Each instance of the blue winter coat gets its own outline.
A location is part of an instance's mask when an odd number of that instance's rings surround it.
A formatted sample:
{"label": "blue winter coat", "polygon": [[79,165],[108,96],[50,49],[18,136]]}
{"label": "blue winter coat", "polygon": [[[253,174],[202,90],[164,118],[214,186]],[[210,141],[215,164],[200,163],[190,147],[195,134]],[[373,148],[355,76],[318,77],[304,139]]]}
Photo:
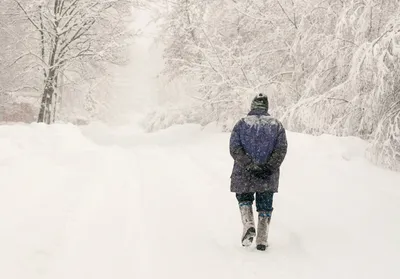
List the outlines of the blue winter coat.
{"label": "blue winter coat", "polygon": [[[231,192],[239,193],[270,192],[278,192],[280,171],[280,167],[287,153],[287,140],[285,130],[280,122],[268,114],[267,110],[261,109],[253,109],[247,116],[243,118],[235,125],[231,134],[230,143],[230,153],[234,160],[234,165],[231,177]],[[270,170],[272,174],[261,177],[255,175],[247,168],[252,164],[256,164],[260,166],[265,166]]]}

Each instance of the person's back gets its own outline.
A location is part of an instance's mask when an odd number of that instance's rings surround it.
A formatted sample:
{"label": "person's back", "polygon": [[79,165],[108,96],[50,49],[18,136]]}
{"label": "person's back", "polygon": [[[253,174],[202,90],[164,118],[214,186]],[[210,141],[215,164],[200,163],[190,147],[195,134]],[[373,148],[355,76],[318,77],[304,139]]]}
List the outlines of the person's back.
{"label": "person's back", "polygon": [[272,204],[274,193],[278,192],[280,171],[280,167],[286,155],[287,149],[287,142],[285,130],[280,122],[276,119],[270,116],[268,112],[268,100],[265,95],[259,94],[253,100],[250,113],[236,124],[232,132],[230,140],[230,152],[234,160],[234,166],[231,177],[231,192],[235,192],[239,204],[244,227],[242,239],[243,246],[250,246],[255,235],[255,228],[252,210],[252,206],[254,199],[254,194],[256,194],[256,204],[259,215],[259,223],[257,235],[257,249],[264,250],[267,246],[267,239],[269,223],[273,209]]}
{"label": "person's back", "polygon": [[282,125],[275,119],[265,113],[265,110],[256,109],[251,111],[249,115],[242,120],[241,126],[239,130],[239,134],[244,151],[259,164],[262,164],[266,162],[273,151],[275,146],[275,143],[279,133],[282,129]]}

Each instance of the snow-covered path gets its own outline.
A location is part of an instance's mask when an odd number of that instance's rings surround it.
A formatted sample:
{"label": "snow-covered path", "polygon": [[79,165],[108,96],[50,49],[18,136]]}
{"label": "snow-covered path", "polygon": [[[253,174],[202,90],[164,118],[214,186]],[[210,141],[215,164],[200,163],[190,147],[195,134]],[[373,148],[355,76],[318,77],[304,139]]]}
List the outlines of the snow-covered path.
{"label": "snow-covered path", "polygon": [[153,134],[145,134],[133,127],[107,128],[100,125],[78,128],[71,125],[56,125],[49,127],[34,124],[23,126],[0,126],[0,278],[25,279],[150,278],[274,278],[399,278],[398,261],[400,257],[400,174],[376,168],[362,158],[366,143],[354,138],[314,137],[290,133],[288,157],[283,166],[280,193],[276,195],[270,237],[270,248],[264,253],[240,247],[241,222],[234,195],[229,192],[229,178],[232,162],[228,152],[228,134],[214,133],[211,128],[202,132],[198,126],[179,126]]}

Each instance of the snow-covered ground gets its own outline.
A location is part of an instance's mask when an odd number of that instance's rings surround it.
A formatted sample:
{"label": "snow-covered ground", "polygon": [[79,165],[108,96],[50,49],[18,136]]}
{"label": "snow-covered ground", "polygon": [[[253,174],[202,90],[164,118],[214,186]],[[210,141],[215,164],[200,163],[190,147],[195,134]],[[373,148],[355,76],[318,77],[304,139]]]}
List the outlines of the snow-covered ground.
{"label": "snow-covered ground", "polygon": [[59,124],[50,126],[34,124],[30,125],[0,126],[0,278],[15,279],[50,279],[199,278],[319,278],[386,278],[400,278],[398,266],[400,257],[400,174],[380,169],[367,162],[363,157],[366,144],[359,139],[324,136],[318,137],[289,133],[289,152],[283,166],[280,193],[276,195],[270,234],[270,248],[265,252],[242,248],[240,244],[241,228],[240,216],[234,196],[229,190],[229,179],[232,162],[228,152],[229,134],[218,133],[211,127],[202,130],[196,125],[178,126],[152,134],[145,134],[136,127],[109,128],[99,124],[81,128]]}

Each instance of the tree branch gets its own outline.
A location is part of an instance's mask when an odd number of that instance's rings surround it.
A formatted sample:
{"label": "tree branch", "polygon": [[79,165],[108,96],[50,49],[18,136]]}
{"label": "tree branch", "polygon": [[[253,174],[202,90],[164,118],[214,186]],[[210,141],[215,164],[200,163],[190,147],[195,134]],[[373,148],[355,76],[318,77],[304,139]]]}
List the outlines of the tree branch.
{"label": "tree branch", "polygon": [[27,18],[32,24],[36,29],[40,31],[41,30],[38,25],[38,24],[35,23],[28,14],[26,10],[24,8],[20,3],[19,1],[15,0],[14,0],[20,8],[23,11]]}
{"label": "tree branch", "polygon": [[282,5],[281,4],[279,0],[277,0],[278,5],[279,5],[283,12],[286,16],[288,20],[292,23],[296,30],[297,29],[298,29],[296,22],[293,21],[286,12]]}

